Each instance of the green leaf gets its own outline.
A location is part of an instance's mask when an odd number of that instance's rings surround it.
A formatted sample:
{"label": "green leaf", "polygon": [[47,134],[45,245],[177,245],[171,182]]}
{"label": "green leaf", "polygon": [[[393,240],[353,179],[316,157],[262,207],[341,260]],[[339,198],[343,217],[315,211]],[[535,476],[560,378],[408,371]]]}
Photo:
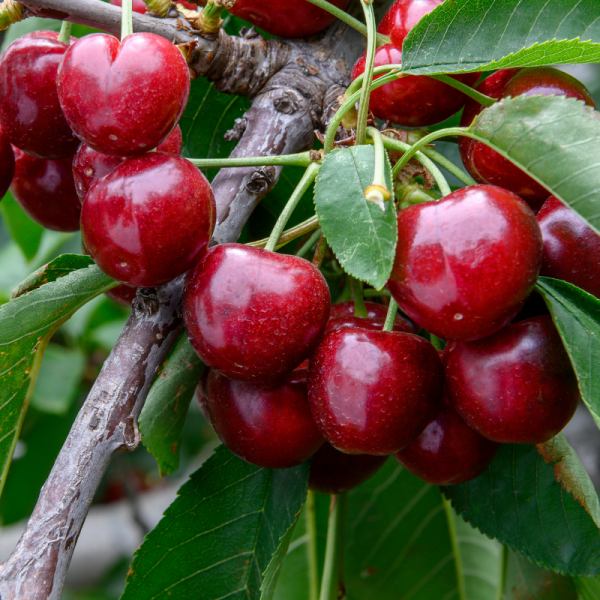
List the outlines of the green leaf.
{"label": "green leaf", "polygon": [[14,199],[10,192],[7,193],[0,204],[0,209],[4,218],[5,223],[13,239],[18,245],[28,261],[34,258],[39,249],[40,245],[45,229],[40,225],[33,221],[22,209]]}
{"label": "green leaf", "polygon": [[600,300],[577,287],[564,281],[544,277],[540,277],[535,288],[544,298],[576,374],[582,398],[600,428],[600,376],[596,367],[600,362]]}
{"label": "green leaf", "polygon": [[[80,307],[94,297],[114,286],[115,281],[106,276],[97,266],[93,265],[73,272],[0,306],[0,492],[3,487],[10,462],[39,371],[43,353],[53,333]],[[64,262],[71,265],[72,255],[67,255]],[[61,263],[60,257],[52,262],[57,268]]]}
{"label": "green leaf", "polygon": [[580,600],[600,600],[600,578],[593,579],[580,577],[573,580]]}
{"label": "green leaf", "polygon": [[595,576],[600,573],[600,532],[597,525],[600,520],[597,497],[585,471],[561,434],[539,448],[539,453],[533,445],[502,445],[489,467],[482,475],[466,483],[442,489],[456,511],[467,521],[487,535],[496,538],[505,545],[543,567],[565,574],[585,576]]}
{"label": "green leaf", "polygon": [[157,460],[161,476],[173,473],[179,468],[180,444],[186,415],[196,387],[203,372],[204,366],[191,345],[185,331],[180,336],[162,366],[151,388],[139,419],[139,428],[142,435],[144,444]]}
{"label": "green leaf", "polygon": [[597,201],[597,192],[600,181],[600,119],[597,112],[580,101],[562,96],[534,97],[522,96],[501,101],[481,112],[469,128],[476,138],[500,153],[548,189],[551,193],[579,213],[596,231],[600,232],[600,208]]}
{"label": "green leaf", "polygon": [[136,554],[128,578],[122,600],[171,598],[196,600],[200,598],[219,598],[243,599],[259,598],[262,576],[278,546],[281,538],[295,521],[306,497],[308,470],[307,463],[291,469],[270,470],[251,465],[239,459],[222,445],[179,491],[179,495],[158,525],[148,536]]}
{"label": "green leaf", "polygon": [[281,571],[282,566],[287,554],[298,520],[297,518],[289,528],[285,534],[280,540],[280,542],[264,574],[264,578],[261,587],[261,600],[272,600]]}
{"label": "green leaf", "polygon": [[[364,190],[373,183],[375,160],[374,146],[356,146],[351,148],[334,150],[326,156],[317,176],[315,191],[315,202],[316,210],[323,233],[345,271],[354,277],[368,283],[378,289],[382,288],[389,277],[394,262],[397,239],[397,221],[393,201],[385,202],[385,211],[365,199]],[[391,167],[386,160],[385,178],[387,189],[392,190]]]}
{"label": "green leaf", "polygon": [[600,12],[597,0],[455,0],[445,2],[423,18],[411,31],[404,41],[402,56],[403,70],[412,74],[428,74],[502,69],[509,67],[575,63],[591,63],[600,61]]}

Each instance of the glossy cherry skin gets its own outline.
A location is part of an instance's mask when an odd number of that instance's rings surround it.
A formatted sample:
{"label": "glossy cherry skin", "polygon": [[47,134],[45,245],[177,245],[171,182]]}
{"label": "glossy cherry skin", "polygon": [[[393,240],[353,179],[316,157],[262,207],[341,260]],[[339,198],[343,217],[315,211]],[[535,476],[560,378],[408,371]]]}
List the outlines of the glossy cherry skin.
{"label": "glossy cherry skin", "polygon": [[490,335],[506,325],[518,312],[535,285],[542,259],[542,242],[541,233],[533,212],[517,195],[495,186],[473,186],[460,189],[436,202],[428,202],[402,210],[398,216],[398,243],[395,261],[387,287],[404,312],[419,325],[431,333],[446,340],[472,340]]}
{"label": "glossy cherry skin", "polygon": [[[424,76],[406,76],[374,90],[371,94],[369,106],[374,115],[383,120],[388,120],[398,125],[408,127],[422,127],[442,122],[460,110],[467,100],[467,96],[455,89],[437,80]],[[402,63],[402,51],[390,44],[377,48],[374,62],[375,66]],[[479,77],[479,72],[451,76],[468,85],[474,85]],[[366,57],[366,52],[359,58],[352,71],[353,80],[364,72]]]}
{"label": "glossy cherry skin", "polygon": [[471,428],[458,414],[444,395],[444,401],[441,409],[437,415],[416,438],[394,456],[400,464],[423,480],[435,485],[452,485],[462,483],[474,478],[484,471],[498,450],[499,444],[484,437]]}
{"label": "glossy cherry skin", "polygon": [[[347,326],[358,327],[373,331],[381,331],[385,323],[385,318],[368,318],[349,316],[341,317],[330,318],[327,325],[326,331]],[[393,331],[398,332],[411,333],[415,333],[413,325],[407,320],[396,320],[393,327]]]}
{"label": "glossy cherry skin", "polygon": [[15,172],[10,189],[15,199],[29,216],[39,224],[49,229],[66,232],[79,230],[79,222],[81,210],[81,204],[76,192],[71,168],[72,158],[53,160],[44,160],[35,158],[16,148],[13,148],[15,159]]}
{"label": "glossy cherry skin", "polygon": [[379,456],[364,454],[348,454],[338,451],[326,441],[312,458],[308,486],[310,490],[324,494],[340,494],[356,487],[371,477],[381,468],[389,456]]}
{"label": "glossy cherry skin", "polygon": [[[459,147],[464,166],[477,182],[496,185],[512,191],[522,197],[536,212],[550,195],[546,189],[502,156],[484,144],[461,136]],[[594,101],[584,86],[570,75],[549,67],[500,70],[487,78],[476,88],[481,92],[493,98],[499,99],[523,95],[563,95],[583,100],[587,104],[595,107]],[[460,126],[468,126],[483,109],[476,101],[469,99],[461,118]]]}
{"label": "glossy cherry skin", "polygon": [[252,464],[271,469],[294,467],[308,460],[320,447],[324,441],[313,420],[308,403],[306,385],[306,371],[295,371],[286,375],[281,381],[270,385],[236,381],[211,370],[208,379],[206,393],[206,405],[212,426],[220,439],[234,454]]}
{"label": "glossy cherry skin", "polygon": [[[92,149],[85,144],[81,144],[73,160],[73,175],[77,192],[82,203],[87,193],[93,184],[99,179],[111,172],[126,159],[122,157],[112,156],[100,153]],[[168,138],[158,146],[157,151],[175,155],[180,155],[182,144],[182,133],[178,124]]]}
{"label": "glossy cherry skin", "polygon": [[537,216],[542,233],[544,252],[540,274],[546,276],[567,281],[595,296],[600,298],[600,236],[589,227],[578,214],[553,196],[544,203]]}
{"label": "glossy cherry skin", "polygon": [[280,254],[238,244],[224,244],[212,248],[203,260],[188,275],[183,297],[185,326],[193,346],[205,364],[233,379],[256,382],[273,381],[297,367],[311,354],[323,333],[328,320],[331,300],[326,281],[318,269],[308,261],[293,256]]}
{"label": "glossy cherry skin", "polygon": [[494,335],[481,340],[447,344],[444,354],[445,373],[449,398],[461,417],[480,434],[493,441],[504,443],[525,443],[536,444],[549,440],[563,429],[575,413],[579,399],[577,380],[558,334],[549,316],[541,316],[509,325]]}
{"label": "glossy cherry skin", "polygon": [[340,451],[351,454],[387,455],[396,452],[404,447],[421,432],[437,411],[443,388],[443,370],[437,351],[427,340],[412,334],[371,331],[356,327],[344,327],[327,332],[310,360],[308,381],[309,399],[314,419],[326,440]]}
{"label": "glossy cherry skin", "polygon": [[0,199],[4,196],[10,185],[14,175],[15,165],[15,160],[13,151],[10,143],[0,128]]}
{"label": "glossy cherry skin", "polygon": [[75,152],[79,143],[65,119],[59,102],[56,83],[57,72],[68,45],[58,41],[58,33],[49,31],[39,31],[24,35],[13,42],[0,57],[0,125],[5,135],[12,144],[34,157],[44,159],[57,159],[72,156]]}
{"label": "glossy cherry skin", "polygon": [[387,12],[378,28],[379,32],[390,36],[393,45],[401,49],[404,40],[410,31],[424,16],[428,14],[445,0],[396,0]]}
{"label": "glossy cherry skin", "polygon": [[190,89],[190,80],[187,64],[178,48],[166,39],[152,33],[137,33],[127,36],[121,44],[117,38],[104,34],[91,34],[79,40],[69,48],[59,69],[57,81],[60,102],[66,118],[73,130],[84,143],[100,153],[123,157],[139,155],[157,147],[174,129],[186,105]]}
{"label": "glossy cherry skin", "polygon": [[[332,15],[305,0],[284,1],[278,0],[237,0],[234,6],[228,9],[231,14],[248,21],[254,25],[273,35],[287,38],[304,37],[318,33],[332,24],[337,19]],[[333,5],[344,10],[349,4],[351,0],[330,0]]]}
{"label": "glossy cherry skin", "polygon": [[[145,14],[147,12],[147,8],[144,0],[132,0],[132,10],[141,14]],[[110,3],[115,6],[122,7],[122,0],[110,0]]]}
{"label": "glossy cherry skin", "polygon": [[158,152],[127,160],[92,186],[82,207],[81,224],[84,242],[95,261],[106,274],[123,283],[138,287],[153,287],[164,284],[190,269],[205,253],[215,224],[216,206],[210,185],[200,171],[185,159]]}

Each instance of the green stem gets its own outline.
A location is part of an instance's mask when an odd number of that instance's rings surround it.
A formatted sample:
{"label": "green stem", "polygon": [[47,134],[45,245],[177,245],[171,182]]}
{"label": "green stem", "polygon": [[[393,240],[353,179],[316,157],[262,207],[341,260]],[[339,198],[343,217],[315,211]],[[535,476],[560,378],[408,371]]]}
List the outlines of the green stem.
{"label": "green stem", "polygon": [[309,571],[309,600],[319,600],[319,584],[320,586],[318,567],[317,534],[316,517],[316,510],[315,493],[309,489],[306,503],[307,517],[307,526],[308,542],[307,547]]}
{"label": "green stem", "polygon": [[354,306],[354,316],[359,317],[368,317],[368,314],[363,297],[362,282],[355,278],[351,277],[351,285],[353,294]]}
{"label": "green stem", "polygon": [[322,262],[325,256],[327,250],[328,244],[327,246],[327,241],[324,235],[321,230],[321,232],[313,257],[312,261],[314,266],[320,268]]}
{"label": "green stem", "polygon": [[356,144],[360,145],[364,144],[366,139],[367,121],[369,110],[369,106],[370,90],[373,78],[374,63],[376,48],[376,25],[373,5],[369,2],[363,0],[360,3],[363,10],[367,26],[367,45],[365,67],[359,103],[356,137]]}
{"label": "green stem", "polygon": [[[320,227],[318,218],[316,215],[283,232],[279,239],[276,249],[278,249],[284,246],[288,243],[313,231]],[[268,242],[269,238],[265,238],[260,240],[246,244],[247,245],[253,247],[264,248]]]}
{"label": "green stem", "polygon": [[428,75],[432,78],[440,81],[460,91],[476,101],[480,104],[487,108],[493,106],[497,101],[497,100],[481,93],[469,86],[452,77],[445,75]]}
{"label": "green stem", "polygon": [[132,9],[132,0],[123,0],[122,3],[121,42],[125,39],[126,36],[133,33],[133,25],[132,18],[133,20]]}
{"label": "green stem", "polygon": [[450,502],[443,497],[442,500],[446,517],[454,559],[459,600],[467,600],[462,559],[458,542],[455,520],[455,514]]}
{"label": "green stem", "polygon": [[318,241],[321,235],[321,230],[319,229],[314,232],[306,243],[296,252],[296,256],[300,257],[304,257],[308,252]]}
{"label": "green stem", "polygon": [[398,305],[395,300],[391,297],[390,301],[387,314],[383,329],[383,331],[388,332],[393,331],[393,328],[398,309]]}
{"label": "green stem", "polygon": [[238,167],[261,166],[294,166],[307,167],[313,163],[311,156],[311,151],[286,155],[279,155],[256,157],[233,158],[219,159],[186,159],[199,168],[219,168]]}
{"label": "green stem", "polygon": [[[359,91],[362,86],[363,81],[364,77],[364,72],[351,82],[346,91],[344,95],[345,99],[349,97],[356,92]],[[391,72],[392,71],[401,71],[403,65],[399,64],[387,64],[389,65],[378,66],[373,69],[373,76]]]}
{"label": "green stem", "polygon": [[390,292],[386,289],[379,290],[371,289],[366,289],[368,290],[363,290],[363,296],[368,298],[369,297],[389,297],[391,296]]}
{"label": "green stem", "polygon": [[58,41],[64,43],[68,45],[70,44],[71,33],[72,23],[63,20],[59,34]]}
{"label": "green stem", "polygon": [[[345,23],[365,36],[367,36],[367,27],[363,23],[351,16],[349,14],[325,0],[306,0],[309,2],[319,7],[333,15]],[[377,41],[379,45],[389,44],[391,41],[389,37],[381,34],[377,34]]]}
{"label": "green stem", "polygon": [[385,172],[384,166],[385,168],[386,157],[384,143],[382,138],[383,138],[379,130],[373,127],[369,127],[367,131],[373,141],[375,152],[375,167],[374,172],[373,185],[377,185],[386,187],[386,183],[384,174]]}
{"label": "green stem", "polygon": [[437,163],[463,183],[468,186],[477,185],[477,183],[470,175],[466,173],[443,155],[429,146],[421,148],[420,152]]}
{"label": "green stem", "polygon": [[338,595],[341,564],[343,549],[345,522],[347,503],[346,493],[338,495],[332,495],[328,526],[324,570],[320,593],[319,600],[337,600]]}
{"label": "green stem", "polygon": [[264,250],[274,251],[281,235],[289,218],[304,194],[313,183],[318,173],[319,167],[316,163],[311,163],[306,170],[300,181],[279,217],[273,229]]}
{"label": "green stem", "polygon": [[216,33],[220,28],[222,24],[221,14],[225,9],[223,6],[217,5],[211,0],[209,0],[201,11],[195,25],[204,33]]}

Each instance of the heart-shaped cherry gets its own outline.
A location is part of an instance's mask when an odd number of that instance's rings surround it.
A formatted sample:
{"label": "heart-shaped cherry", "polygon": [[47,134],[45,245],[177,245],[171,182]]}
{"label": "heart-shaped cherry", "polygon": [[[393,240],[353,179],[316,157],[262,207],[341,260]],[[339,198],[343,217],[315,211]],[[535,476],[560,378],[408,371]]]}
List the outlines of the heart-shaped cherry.
{"label": "heart-shaped cherry", "polygon": [[326,327],[331,301],[326,281],[318,269],[307,260],[238,244],[224,244],[212,248],[188,276],[184,292],[184,323],[191,342],[204,363],[230,378],[246,381],[273,381],[295,368],[311,354]]}
{"label": "heart-shaped cherry", "polygon": [[85,144],[99,152],[120,157],[139,155],[154,149],[165,140],[177,123],[185,107],[189,95],[190,81],[187,64],[181,52],[168,40],[152,33],[136,33],[125,37],[122,43],[115,37],[104,34],[88,35],[74,43],[65,54],[57,79],[59,99],[66,118],[72,128]]}
{"label": "heart-shaped cherry", "polygon": [[10,185],[13,178],[15,167],[15,160],[13,151],[10,143],[0,128],[0,199],[4,196]]}

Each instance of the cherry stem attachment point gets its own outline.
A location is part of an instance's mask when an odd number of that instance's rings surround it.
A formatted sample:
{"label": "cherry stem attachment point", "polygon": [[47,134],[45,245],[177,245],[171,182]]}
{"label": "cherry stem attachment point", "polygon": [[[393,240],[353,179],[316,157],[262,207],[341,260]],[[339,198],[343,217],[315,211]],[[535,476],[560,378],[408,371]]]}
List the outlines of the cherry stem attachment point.
{"label": "cherry stem attachment point", "polygon": [[195,23],[197,28],[204,33],[216,33],[221,28],[223,21],[221,17],[222,12],[225,10],[225,7],[210,0],[209,0],[200,13],[198,18]]}
{"label": "cherry stem attachment point", "polygon": [[122,0],[122,12],[121,19],[122,17],[121,28],[121,43],[125,38],[126,36],[133,33],[133,19],[132,0]]}
{"label": "cherry stem attachment point", "polygon": [[430,77],[446,84],[462,92],[486,108],[494,105],[497,101],[497,100],[481,93],[467,85],[447,75],[430,75]]}
{"label": "cherry stem attachment point", "polygon": [[70,44],[71,31],[72,27],[72,23],[67,21],[63,21],[61,27],[58,38],[58,41],[64,43],[68,45]]}
{"label": "cherry stem attachment point", "polygon": [[388,332],[392,332],[396,317],[398,309],[398,305],[396,301],[391,297],[386,318],[383,328],[383,331]]}
{"label": "cherry stem attachment point", "polygon": [[387,187],[387,183],[385,179],[385,165],[387,158],[382,136],[378,129],[371,127],[367,130],[373,141],[375,152],[375,166],[373,183],[365,189],[364,194],[367,201],[375,204],[384,212],[385,208],[384,202],[389,201],[392,197],[392,193]]}
{"label": "cherry stem attachment point", "polygon": [[6,30],[9,26],[22,20],[23,20],[25,12],[25,7],[14,0],[4,0],[0,5],[0,31]]}
{"label": "cherry stem attachment point", "polygon": [[371,90],[370,90],[373,78],[374,63],[376,48],[376,25],[374,12],[372,3],[363,1],[360,4],[363,9],[367,27],[367,45],[365,65],[365,69],[363,75],[363,83],[360,96],[357,121],[356,144],[361,145],[365,143],[366,137],[367,122],[369,110],[369,101]]}
{"label": "cherry stem attachment point", "polygon": [[354,307],[354,317],[367,317],[368,315],[363,296],[363,286],[362,282],[355,278],[351,276],[351,286],[353,295]]}
{"label": "cherry stem attachment point", "polygon": [[222,168],[239,167],[262,166],[292,166],[307,167],[314,163],[313,158],[316,154],[312,151],[308,151],[300,153],[285,155],[279,155],[255,157],[216,159],[186,159],[199,168]]}
{"label": "cherry stem attachment point", "polygon": [[340,580],[341,562],[343,552],[347,503],[347,494],[332,495],[328,525],[324,570],[319,600],[337,600]]}

